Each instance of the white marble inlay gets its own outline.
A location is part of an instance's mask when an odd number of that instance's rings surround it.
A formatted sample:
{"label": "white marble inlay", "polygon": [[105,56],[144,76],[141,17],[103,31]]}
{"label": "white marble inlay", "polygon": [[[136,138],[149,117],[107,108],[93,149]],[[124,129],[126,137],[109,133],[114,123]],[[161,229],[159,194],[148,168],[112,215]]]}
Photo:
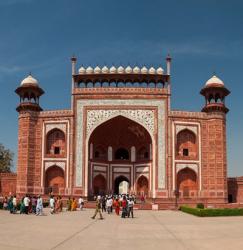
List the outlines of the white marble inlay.
{"label": "white marble inlay", "polygon": [[149,167],[140,167],[136,168],[136,170],[137,174],[139,172],[148,172],[149,171]]}
{"label": "white marble inlay", "polygon": [[49,123],[51,124],[46,124],[46,134],[53,129],[58,129],[62,131],[66,134],[66,123]]}
{"label": "white marble inlay", "polygon": [[[153,145],[157,138],[158,144],[158,148],[156,149],[154,146],[154,150],[157,150],[158,159],[158,174],[157,178],[158,182],[158,186],[160,189],[165,188],[165,172],[166,168],[165,163],[166,162],[165,155],[165,100],[146,100],[142,99],[126,100],[102,100],[104,99],[96,100],[81,100],[83,99],[77,101],[77,134],[76,141],[77,145],[76,150],[76,186],[83,186],[83,168],[84,166],[87,172],[88,162],[87,156],[85,158],[85,167],[83,162],[83,146],[87,150],[88,138],[84,145],[83,138],[83,130],[87,127],[84,123],[84,107],[92,106],[98,108],[101,106],[106,106],[106,110],[114,111],[112,112],[105,113],[104,110],[100,114],[113,114],[105,117],[102,123],[116,116],[121,115],[117,110],[113,110],[111,106],[123,106],[128,107],[139,106],[139,109],[136,110],[132,109],[122,109],[122,115],[138,123],[146,128],[150,134],[152,139]],[[88,131],[94,130],[98,123],[97,119],[93,117],[89,127]],[[145,109],[144,106],[153,108],[157,108],[158,112],[158,120],[156,121],[154,115],[154,111]],[[85,182],[87,187],[88,180],[88,176],[85,176]],[[155,162],[153,162],[153,166],[152,171],[155,171]],[[144,114],[149,114],[148,118],[144,119]],[[153,111],[147,113],[141,111]],[[153,186],[153,192],[155,192],[155,186]],[[155,124],[152,129],[151,124]],[[138,114],[143,115],[140,118]],[[155,133],[158,136],[155,139]],[[156,132],[156,124],[158,130]],[[155,156],[155,152],[153,152],[153,156]],[[155,180],[152,182],[155,183]]]}
{"label": "white marble inlay", "polygon": [[176,170],[177,174],[180,170],[187,168],[189,168],[193,170],[198,174],[198,165],[196,164],[176,164]]}
{"label": "white marble inlay", "polygon": [[87,113],[87,137],[89,137],[95,128],[104,122],[110,119],[120,115],[123,116],[128,117],[132,120],[136,121],[144,126],[150,133],[150,134],[154,134],[154,110],[143,110],[137,109],[139,110],[129,109],[125,109],[117,110],[119,109],[113,110],[106,110],[108,109],[102,110],[103,109],[99,110],[88,110]]}
{"label": "white marble inlay", "polygon": [[185,129],[187,129],[191,131],[196,135],[197,135],[197,127],[196,126],[184,125],[176,125],[176,134],[177,134],[181,131]]}
{"label": "white marble inlay", "polygon": [[52,162],[45,162],[45,170],[49,169],[48,168],[53,166],[57,166],[61,168],[65,171],[65,164],[66,166],[65,162],[56,162],[50,161]]}
{"label": "white marble inlay", "polygon": [[96,166],[95,164],[94,169],[94,170],[99,171],[105,171],[108,169],[106,167],[100,166]]}
{"label": "white marble inlay", "polygon": [[129,173],[130,172],[130,168],[125,168],[123,167],[119,168],[115,167],[117,168],[113,168],[113,172],[114,172],[118,173],[116,172],[125,173]]}

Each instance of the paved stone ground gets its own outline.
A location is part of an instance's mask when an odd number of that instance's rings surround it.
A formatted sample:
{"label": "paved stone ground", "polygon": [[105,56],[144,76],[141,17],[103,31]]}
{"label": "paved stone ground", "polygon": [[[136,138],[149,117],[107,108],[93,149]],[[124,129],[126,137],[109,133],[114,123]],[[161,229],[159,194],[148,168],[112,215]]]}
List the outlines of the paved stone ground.
{"label": "paved stone ground", "polygon": [[222,250],[243,249],[243,217],[198,218],[181,212],[171,211],[135,211],[136,218],[132,219],[122,219],[113,214],[111,215],[104,214],[105,220],[94,219],[90,219],[94,211],[88,209],[84,211],[70,212],[65,212],[55,215],[49,215],[46,209],[46,216],[22,215],[12,215],[5,211],[0,211],[0,249],[6,250],[21,249],[25,250],[34,249],[43,250],[62,249],[69,250],[88,249],[95,250],[112,249],[119,250],[123,249],[127,250],[134,249],[145,250],[163,249],[168,250],[172,249],[181,250],[188,249],[192,250],[203,249]]}

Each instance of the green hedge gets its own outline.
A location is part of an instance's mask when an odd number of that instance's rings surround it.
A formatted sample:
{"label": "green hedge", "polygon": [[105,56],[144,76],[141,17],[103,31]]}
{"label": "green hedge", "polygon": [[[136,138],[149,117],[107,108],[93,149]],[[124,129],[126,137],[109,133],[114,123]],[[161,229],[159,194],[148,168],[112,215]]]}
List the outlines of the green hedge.
{"label": "green hedge", "polygon": [[193,208],[185,206],[181,206],[180,209],[181,211],[197,216],[202,217],[206,217],[223,216],[243,216],[243,208],[225,208],[219,209],[207,208],[205,209]]}

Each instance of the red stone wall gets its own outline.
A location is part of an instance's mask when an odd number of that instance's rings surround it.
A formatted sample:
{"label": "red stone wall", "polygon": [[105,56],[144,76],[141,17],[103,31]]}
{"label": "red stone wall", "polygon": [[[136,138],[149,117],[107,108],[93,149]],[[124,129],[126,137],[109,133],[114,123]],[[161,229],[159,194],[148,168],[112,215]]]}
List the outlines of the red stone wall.
{"label": "red stone wall", "polygon": [[0,194],[3,196],[7,196],[11,194],[16,194],[16,185],[17,177],[16,173],[0,173]]}
{"label": "red stone wall", "polygon": [[233,203],[243,203],[243,175],[242,177],[228,178],[228,187],[229,201]]}

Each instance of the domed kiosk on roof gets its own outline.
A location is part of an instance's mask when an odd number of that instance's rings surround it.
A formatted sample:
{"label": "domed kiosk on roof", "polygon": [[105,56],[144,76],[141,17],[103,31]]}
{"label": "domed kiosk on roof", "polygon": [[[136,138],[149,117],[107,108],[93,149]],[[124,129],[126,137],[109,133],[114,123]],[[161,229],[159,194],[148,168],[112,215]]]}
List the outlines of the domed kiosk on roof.
{"label": "domed kiosk on roof", "polygon": [[28,76],[21,81],[20,85],[15,91],[20,97],[20,102],[17,108],[17,111],[25,110],[40,111],[42,110],[40,106],[39,105],[39,99],[42,94],[44,94],[44,91],[40,88],[38,80],[34,78],[30,73]]}

